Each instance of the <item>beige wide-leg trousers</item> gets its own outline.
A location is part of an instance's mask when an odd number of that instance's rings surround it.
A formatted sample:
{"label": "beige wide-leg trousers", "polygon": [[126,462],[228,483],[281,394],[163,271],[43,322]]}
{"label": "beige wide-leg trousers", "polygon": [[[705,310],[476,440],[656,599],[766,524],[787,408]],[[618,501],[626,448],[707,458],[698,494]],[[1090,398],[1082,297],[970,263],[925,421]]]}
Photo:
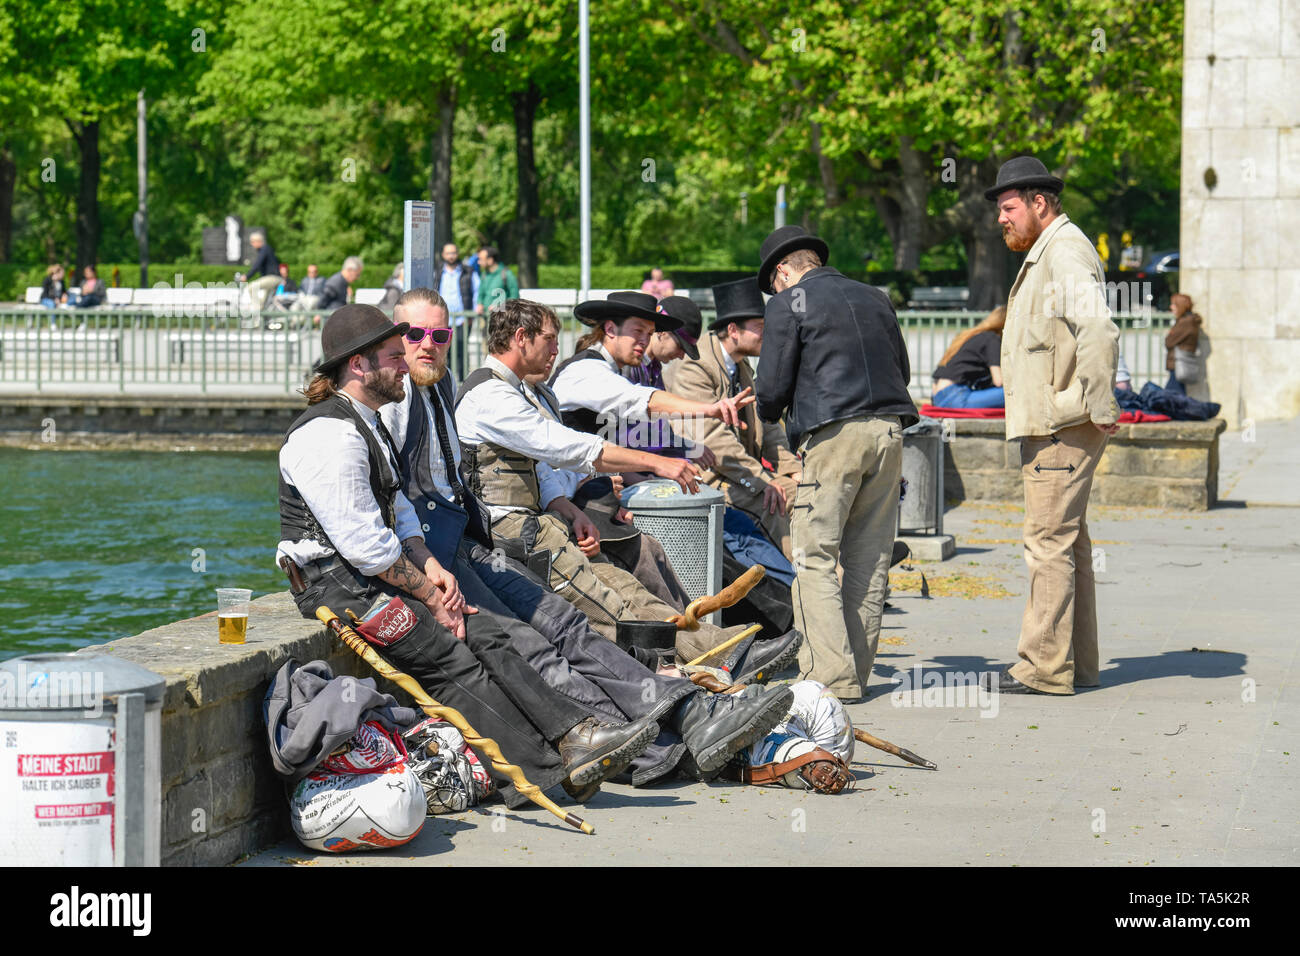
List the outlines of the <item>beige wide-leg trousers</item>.
{"label": "beige wide-leg trousers", "polygon": [[[801,443],[803,471],[791,519],[791,536],[796,577],[792,591],[795,625],[806,637],[799,654],[801,677],[820,681],[836,696],[847,699],[865,696],[878,641],[896,525],[902,460],[901,422],[896,416],[848,419],[821,427]],[[836,576],[837,562],[843,569],[842,585]]]}
{"label": "beige wide-leg trousers", "polygon": [[1099,651],[1092,546],[1085,516],[1094,473],[1108,437],[1089,421],[1046,436],[1031,436],[1020,439],[1025,498],[1024,553],[1029,572],[1029,591],[1017,649],[1021,660],[1010,668],[1011,675],[1026,685],[1047,693],[1072,694],[1075,686],[1097,686],[1099,682]]}

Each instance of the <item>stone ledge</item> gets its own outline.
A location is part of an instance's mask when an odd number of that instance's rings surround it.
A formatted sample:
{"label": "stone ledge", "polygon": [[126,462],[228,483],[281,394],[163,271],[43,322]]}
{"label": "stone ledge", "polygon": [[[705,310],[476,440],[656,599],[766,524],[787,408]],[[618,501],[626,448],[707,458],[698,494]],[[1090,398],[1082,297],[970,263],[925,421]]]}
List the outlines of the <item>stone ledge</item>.
{"label": "stone ledge", "polygon": [[[1219,435],[1227,428],[1225,420],[1215,419],[1205,422],[1166,422],[1126,424],[1111,438],[1097,468],[1090,499],[1102,504],[1166,508],[1180,510],[1205,510],[1217,503]],[[1005,419],[952,419],[945,422],[944,487],[949,504],[964,501],[1023,502],[1023,490],[1017,442],[1005,440]]]}
{"label": "stone ledge", "polygon": [[402,698],[402,692],[386,682],[314,620],[303,619],[287,591],[258,598],[251,605],[246,645],[220,645],[216,632],[216,612],[173,623],[104,645],[84,649],[78,653],[109,653],[158,673],[165,681],[161,727],[162,865],[224,865],[283,837],[288,829],[284,784],[271,767],[261,705],[272,677],[290,657],[302,662],[325,659],[336,674],[376,678],[381,689]]}

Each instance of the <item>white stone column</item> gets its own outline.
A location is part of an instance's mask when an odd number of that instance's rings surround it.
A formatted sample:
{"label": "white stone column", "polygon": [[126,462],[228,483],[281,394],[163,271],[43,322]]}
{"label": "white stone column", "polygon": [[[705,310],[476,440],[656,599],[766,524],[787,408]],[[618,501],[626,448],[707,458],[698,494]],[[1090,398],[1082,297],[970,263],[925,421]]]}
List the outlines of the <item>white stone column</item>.
{"label": "white stone column", "polygon": [[1300,0],[1185,0],[1185,22],[1181,167],[1180,290],[1191,297],[1211,343],[1208,361],[1209,398],[1222,404],[1222,416],[1235,428],[1244,419],[1284,419],[1300,414]]}

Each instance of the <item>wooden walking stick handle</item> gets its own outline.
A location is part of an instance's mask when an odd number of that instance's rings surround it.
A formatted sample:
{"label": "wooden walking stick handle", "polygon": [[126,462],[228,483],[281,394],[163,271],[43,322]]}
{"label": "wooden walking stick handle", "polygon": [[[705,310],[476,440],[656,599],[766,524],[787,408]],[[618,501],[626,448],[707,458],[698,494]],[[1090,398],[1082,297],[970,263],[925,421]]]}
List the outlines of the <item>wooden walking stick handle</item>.
{"label": "wooden walking stick handle", "polygon": [[854,735],[855,739],[868,745],[901,758],[909,762],[927,769],[936,770],[938,769],[936,764],[892,743],[872,735],[860,729],[854,729]]}
{"label": "wooden walking stick handle", "polygon": [[488,757],[493,768],[509,778],[521,794],[558,817],[566,823],[588,834],[594,833],[594,827],[575,815],[564,811],[542,793],[538,787],[527,780],[519,767],[508,762],[493,739],[480,736],[458,710],[440,704],[430,696],[415,679],[394,667],[373,650],[361,635],[324,605],[316,609],[316,617],[329,628],[350,648],[382,675],[407,691],[427,715],[449,722],[459,730],[466,742],[479,753]]}
{"label": "wooden walking stick handle", "polygon": [[765,576],[767,570],[761,565],[754,565],[715,595],[706,595],[691,602],[683,613],[666,619],[681,630],[698,630],[698,619],[735,604],[746,596]]}

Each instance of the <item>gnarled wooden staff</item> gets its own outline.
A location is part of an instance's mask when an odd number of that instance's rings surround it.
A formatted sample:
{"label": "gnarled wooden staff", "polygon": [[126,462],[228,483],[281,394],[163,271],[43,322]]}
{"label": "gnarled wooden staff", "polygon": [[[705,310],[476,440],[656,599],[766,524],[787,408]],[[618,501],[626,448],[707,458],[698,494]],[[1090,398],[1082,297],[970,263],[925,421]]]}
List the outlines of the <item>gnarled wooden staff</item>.
{"label": "gnarled wooden staff", "polygon": [[[698,630],[699,626],[698,619],[734,604],[743,599],[766,574],[766,569],[761,565],[754,565],[715,595],[706,595],[691,602],[682,614],[675,615],[665,620],[674,624],[680,630]],[[708,653],[715,653],[721,648],[716,648]]]}
{"label": "gnarled wooden staff", "polygon": [[495,770],[508,776],[520,793],[572,826],[588,834],[594,833],[594,827],[575,815],[564,811],[542,793],[538,787],[527,780],[519,767],[507,762],[498,745],[490,738],[480,736],[461,713],[453,708],[440,704],[430,696],[415,679],[394,667],[373,650],[363,637],[324,605],[316,609],[316,617],[329,628],[350,648],[382,675],[406,690],[427,715],[450,723],[458,729],[467,743],[479,753],[487,756]]}

